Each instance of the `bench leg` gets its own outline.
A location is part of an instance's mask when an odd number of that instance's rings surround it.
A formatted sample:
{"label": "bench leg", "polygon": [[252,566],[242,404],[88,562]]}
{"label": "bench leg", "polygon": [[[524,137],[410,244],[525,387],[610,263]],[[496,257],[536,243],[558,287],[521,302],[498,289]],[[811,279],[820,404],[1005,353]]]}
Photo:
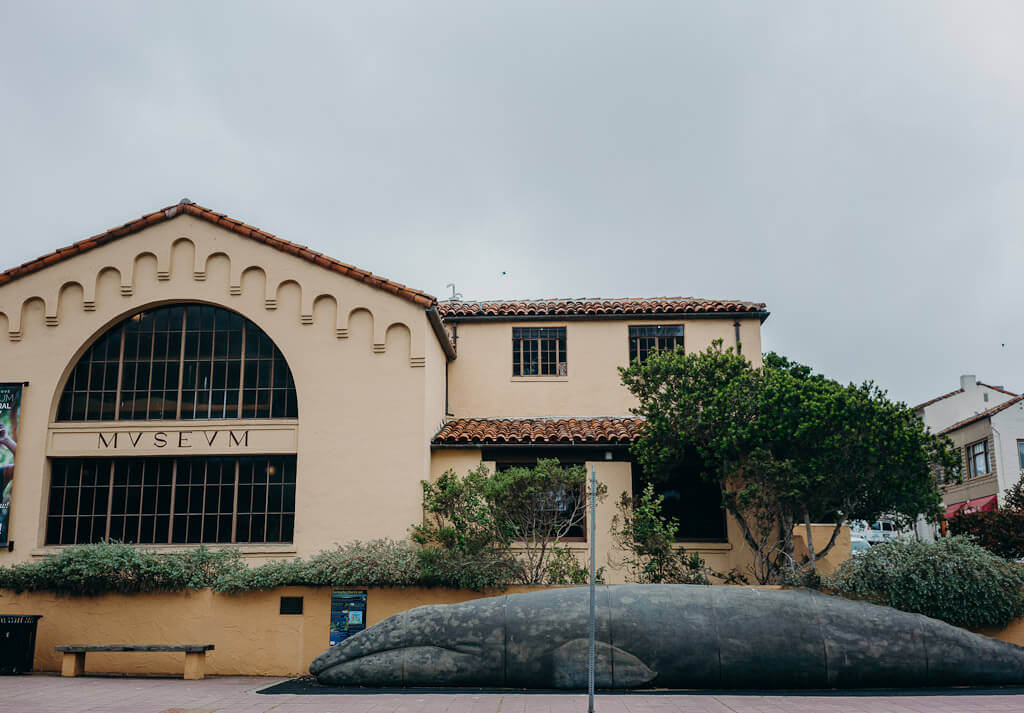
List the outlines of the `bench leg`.
{"label": "bench leg", "polygon": [[184,675],[184,680],[203,680],[205,673],[205,652],[186,652]]}
{"label": "bench leg", "polygon": [[85,652],[76,653],[72,652],[64,652],[62,656],[61,677],[76,677],[84,674]]}

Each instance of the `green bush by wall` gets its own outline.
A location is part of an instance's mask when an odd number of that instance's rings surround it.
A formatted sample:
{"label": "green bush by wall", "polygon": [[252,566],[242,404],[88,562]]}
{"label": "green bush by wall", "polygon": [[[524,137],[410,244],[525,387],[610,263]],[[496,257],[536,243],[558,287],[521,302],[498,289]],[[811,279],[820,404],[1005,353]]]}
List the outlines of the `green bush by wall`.
{"label": "green bush by wall", "polygon": [[478,589],[501,587],[509,582],[509,574],[489,561],[477,562],[467,556],[452,560],[450,553],[441,553],[407,543],[384,539],[366,542],[353,542],[333,550],[321,552],[307,560],[275,561],[251,568],[247,566],[236,548],[210,549],[203,547],[176,553],[158,553],[119,543],[103,543],[68,547],[58,554],[36,562],[0,567],[0,589],[23,591],[48,591],[64,594],[89,596],[107,593],[132,593],[210,588],[224,592],[256,591],[291,585],[328,586],[433,586]]}
{"label": "green bush by wall", "polygon": [[862,554],[846,560],[824,584],[832,593],[921,614],[967,628],[1001,627],[1024,614],[1024,567],[1001,558],[963,537],[949,537],[933,543],[892,541],[874,546]]}

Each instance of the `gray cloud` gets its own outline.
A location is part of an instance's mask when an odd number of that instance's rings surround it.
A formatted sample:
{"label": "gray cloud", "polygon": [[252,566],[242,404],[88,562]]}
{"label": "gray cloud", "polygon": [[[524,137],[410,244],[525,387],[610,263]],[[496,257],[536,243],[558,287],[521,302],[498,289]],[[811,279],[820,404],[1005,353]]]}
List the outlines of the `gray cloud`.
{"label": "gray cloud", "polygon": [[843,380],[875,379],[899,398],[915,402],[954,388],[962,371],[1024,390],[1020,278],[1024,127],[1024,8],[1016,3],[929,3],[838,3],[478,3],[3,3],[0,7],[0,202],[4,267],[186,197],[336,257],[441,296],[450,281],[468,298],[676,294],[765,300],[773,313],[764,328],[765,344]]}

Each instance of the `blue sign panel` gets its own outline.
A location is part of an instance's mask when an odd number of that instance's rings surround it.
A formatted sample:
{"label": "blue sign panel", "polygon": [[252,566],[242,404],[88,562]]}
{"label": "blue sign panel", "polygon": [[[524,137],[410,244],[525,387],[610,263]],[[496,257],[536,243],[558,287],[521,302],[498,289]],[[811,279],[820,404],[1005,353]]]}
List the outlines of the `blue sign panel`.
{"label": "blue sign panel", "polygon": [[354,634],[365,629],[367,593],[363,590],[333,590],[331,597],[330,628],[330,636],[329,645],[334,646]]}

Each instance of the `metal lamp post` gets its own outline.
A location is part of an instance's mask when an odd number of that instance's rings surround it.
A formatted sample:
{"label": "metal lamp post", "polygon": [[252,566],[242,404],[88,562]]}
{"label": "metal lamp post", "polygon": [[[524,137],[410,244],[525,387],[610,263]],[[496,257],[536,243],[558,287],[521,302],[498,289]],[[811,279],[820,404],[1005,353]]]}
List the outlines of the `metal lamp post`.
{"label": "metal lamp post", "polygon": [[588,662],[588,713],[594,713],[595,668],[596,610],[596,491],[597,485],[596,466],[592,464],[591,469],[591,478],[589,498],[590,518],[589,538],[590,542],[589,585],[589,639]]}

